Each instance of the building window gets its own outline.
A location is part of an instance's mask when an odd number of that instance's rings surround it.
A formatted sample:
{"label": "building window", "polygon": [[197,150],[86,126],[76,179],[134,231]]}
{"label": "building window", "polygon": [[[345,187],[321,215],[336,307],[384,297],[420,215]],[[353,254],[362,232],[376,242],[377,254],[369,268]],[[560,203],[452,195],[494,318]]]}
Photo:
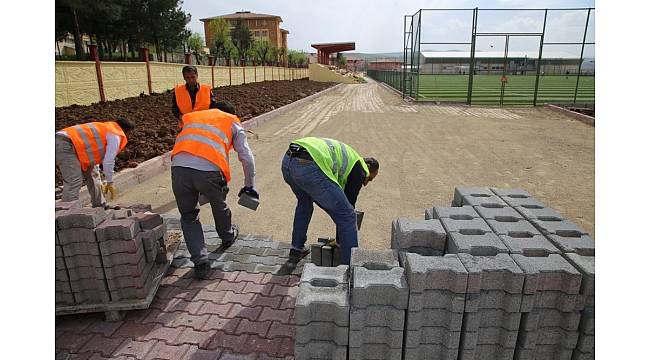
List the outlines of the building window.
{"label": "building window", "polygon": [[266,26],[266,20],[262,20],[262,25],[265,26]]}
{"label": "building window", "polygon": [[262,33],[262,37],[268,37],[268,32],[267,30],[263,30]]}
{"label": "building window", "polygon": [[260,37],[260,31],[254,31],[254,37]]}

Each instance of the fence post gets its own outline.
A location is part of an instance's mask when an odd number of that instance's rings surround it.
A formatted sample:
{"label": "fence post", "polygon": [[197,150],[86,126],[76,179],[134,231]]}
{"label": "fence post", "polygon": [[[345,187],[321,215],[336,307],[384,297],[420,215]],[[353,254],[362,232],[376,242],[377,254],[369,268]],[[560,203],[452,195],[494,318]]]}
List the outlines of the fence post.
{"label": "fence post", "polygon": [[230,61],[228,61],[229,69],[229,85],[232,86],[232,65]]}
{"label": "fence post", "polygon": [[256,63],[257,62],[253,61],[254,73],[254,81],[252,82],[257,82],[256,67],[257,69]]}
{"label": "fence post", "polygon": [[264,77],[263,81],[266,81],[266,64],[263,64],[263,79]]}
{"label": "fence post", "polygon": [[89,44],[88,46],[90,54],[91,60],[92,58],[95,62],[96,74],[97,78],[101,102],[105,102],[106,100],[103,83],[103,78],[101,68],[101,63],[99,59],[98,52],[96,44]]}
{"label": "fence post", "polygon": [[185,58],[185,64],[191,65],[191,53],[186,53],[184,54]]}
{"label": "fence post", "polygon": [[140,55],[141,59],[145,62],[147,73],[147,81],[149,96],[153,93],[152,89],[152,85],[151,72],[149,58],[149,52],[148,48],[144,47],[143,46],[140,50]]}
{"label": "fence post", "polygon": [[209,55],[208,58],[209,66],[211,66],[211,74],[212,84],[212,88],[214,88],[214,70],[215,58],[213,55]]}

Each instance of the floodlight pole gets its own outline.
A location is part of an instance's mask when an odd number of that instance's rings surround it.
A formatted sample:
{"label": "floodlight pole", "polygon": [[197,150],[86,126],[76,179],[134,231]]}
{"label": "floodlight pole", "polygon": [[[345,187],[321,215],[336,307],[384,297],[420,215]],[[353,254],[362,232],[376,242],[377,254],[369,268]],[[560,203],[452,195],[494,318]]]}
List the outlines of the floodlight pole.
{"label": "floodlight pole", "polygon": [[589,21],[590,17],[591,8],[588,9],[588,10],[583,38],[580,59],[577,77],[575,90],[574,95],[573,105],[575,106],[577,98],[577,93],[578,91],[581,72],[581,69],[583,60],[584,50],[586,39],[588,28]]}
{"label": "floodlight pole", "polygon": [[544,42],[545,30],[547,19],[548,9],[545,10],[542,34],[540,38],[539,53],[537,64],[537,67],[535,85],[534,93],[533,106],[537,106],[537,101],[539,84],[539,80],[541,68],[541,64],[543,49]]}
{"label": "floodlight pole", "polygon": [[476,34],[478,11],[478,7],[473,9],[472,35],[471,39],[470,64],[468,85],[467,102],[468,105],[471,105],[472,99],[473,78],[475,67],[475,56],[476,38]]}

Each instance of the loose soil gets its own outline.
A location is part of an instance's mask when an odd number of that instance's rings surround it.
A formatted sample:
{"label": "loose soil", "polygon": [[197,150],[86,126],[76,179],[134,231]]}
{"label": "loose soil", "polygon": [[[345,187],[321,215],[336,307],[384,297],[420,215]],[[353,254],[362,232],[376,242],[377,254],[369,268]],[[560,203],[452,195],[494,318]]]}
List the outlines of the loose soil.
{"label": "loose soil", "polygon": [[[55,108],[56,130],[82,123],[107,120],[117,117],[122,117],[135,121],[136,127],[130,135],[125,150],[119,154],[116,160],[115,170],[136,166],[137,164],[162,154],[172,149],[178,129],[178,120],[172,114],[172,96],[170,92],[148,96],[135,97],[84,106],[75,105]],[[234,104],[242,122],[333,86],[335,83],[312,82],[306,79],[288,81],[266,81],[240,85],[215,88],[217,100],[227,100]],[[63,184],[57,169],[56,178],[56,186]]]}

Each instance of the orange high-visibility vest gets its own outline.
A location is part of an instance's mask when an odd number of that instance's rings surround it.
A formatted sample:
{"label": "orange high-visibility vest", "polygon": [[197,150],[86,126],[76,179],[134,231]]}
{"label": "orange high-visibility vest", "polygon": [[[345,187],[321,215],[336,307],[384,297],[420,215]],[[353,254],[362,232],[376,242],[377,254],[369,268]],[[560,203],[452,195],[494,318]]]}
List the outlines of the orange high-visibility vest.
{"label": "orange high-visibility vest", "polygon": [[70,127],[63,129],[71,140],[83,171],[85,171],[92,167],[101,163],[104,157],[107,143],[106,136],[108,132],[120,136],[120,143],[119,152],[123,150],[127,143],[127,137],[119,125],[116,122],[108,121],[106,122],[91,122]]}
{"label": "orange high-visibility vest", "polygon": [[183,115],[182,121],[183,125],[181,132],[177,136],[176,141],[172,151],[172,159],[177,154],[181,152],[185,152],[205,159],[216,165],[223,173],[227,181],[231,181],[228,152],[232,149],[232,123],[240,121],[238,117],[222,111],[218,109],[209,109],[211,110],[196,111]]}
{"label": "orange high-visibility vest", "polygon": [[206,85],[200,85],[199,89],[196,95],[195,102],[194,106],[192,106],[191,98],[185,84],[180,84],[175,87],[175,95],[176,103],[180,111],[183,115],[195,111],[208,110],[210,105],[210,95],[211,88]]}

